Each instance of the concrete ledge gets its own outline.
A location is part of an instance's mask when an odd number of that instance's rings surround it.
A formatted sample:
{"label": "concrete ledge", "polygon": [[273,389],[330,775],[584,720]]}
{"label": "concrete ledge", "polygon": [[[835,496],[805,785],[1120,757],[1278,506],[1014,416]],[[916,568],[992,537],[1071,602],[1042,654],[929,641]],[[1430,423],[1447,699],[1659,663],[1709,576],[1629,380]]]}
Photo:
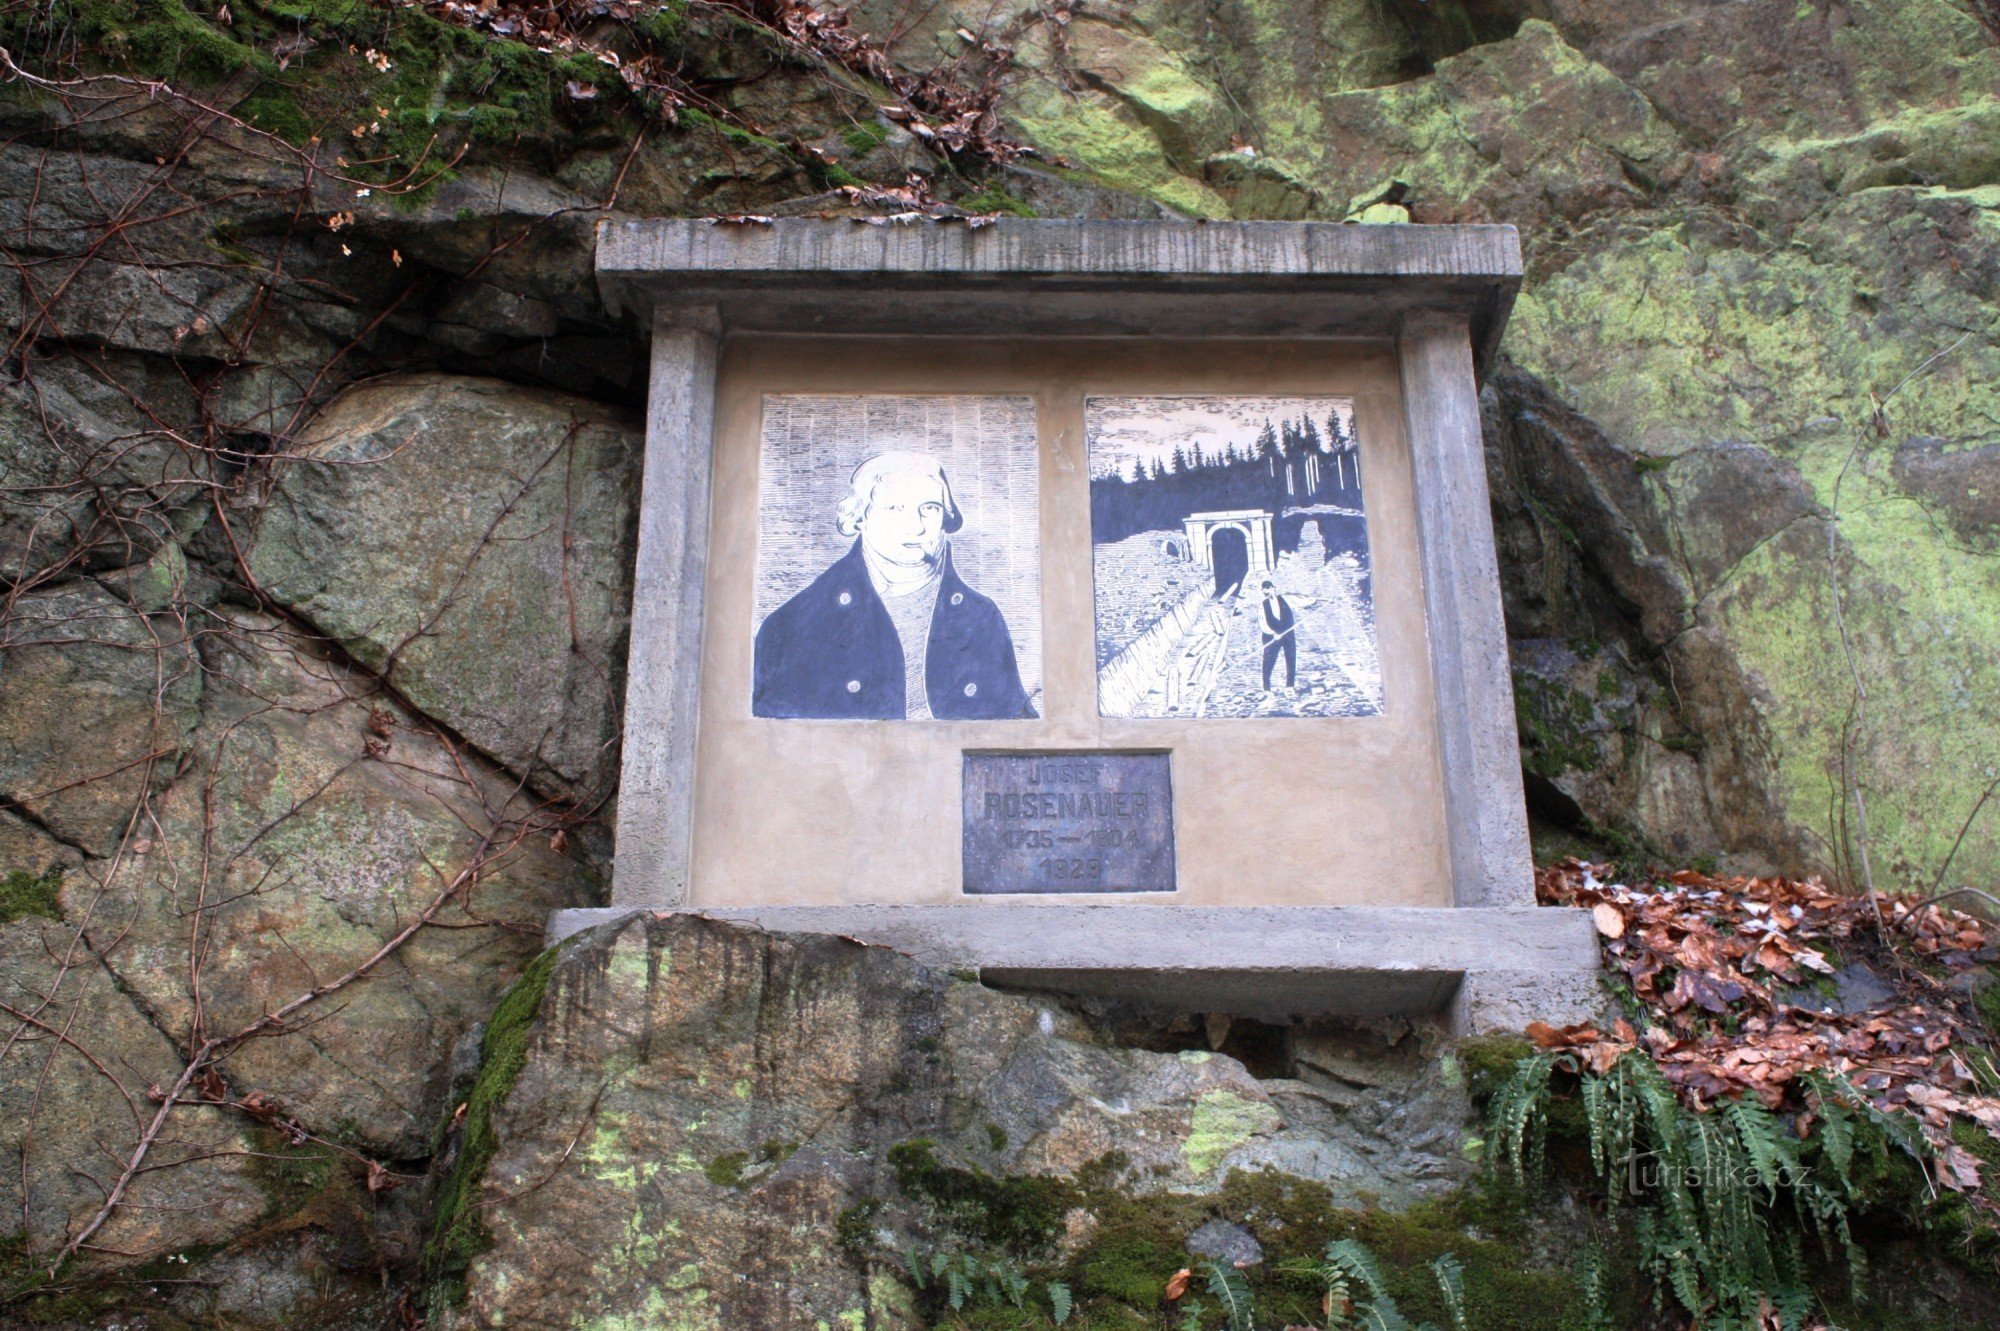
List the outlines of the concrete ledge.
{"label": "concrete ledge", "polygon": [[[691,912],[780,932],[826,933],[893,948],[939,970],[975,969],[991,984],[1121,998],[1184,1011],[1223,1012],[1266,1020],[1315,1015],[1373,1016],[1445,1013],[1460,1031],[1518,1029],[1532,1019],[1562,1024],[1589,1018],[1599,1006],[1597,933],[1586,911],[1549,908],[1205,907],[984,903],[951,906],[705,907]],[[630,907],[556,911],[549,921],[548,942],[637,912]]]}
{"label": "concrete ledge", "polygon": [[764,224],[728,224],[686,219],[609,219],[598,227],[596,267],[601,292],[610,308],[646,311],[659,304],[713,307],[729,330],[825,334],[1084,335],[1156,337],[1382,337],[1392,334],[1402,314],[1419,309],[1464,314],[1482,368],[1509,314],[1523,272],[1518,236],[1513,226],[1356,225],[1302,222],[1158,222],[1004,219],[976,227],[930,219],[877,226],[839,219],[791,218]]}

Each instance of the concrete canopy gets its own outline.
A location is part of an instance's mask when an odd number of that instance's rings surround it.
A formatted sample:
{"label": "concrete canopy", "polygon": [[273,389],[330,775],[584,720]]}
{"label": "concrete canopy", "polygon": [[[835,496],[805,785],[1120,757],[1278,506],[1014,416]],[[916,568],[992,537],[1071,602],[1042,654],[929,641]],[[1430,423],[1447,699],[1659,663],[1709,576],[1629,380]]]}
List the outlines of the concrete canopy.
{"label": "concrete canopy", "polygon": [[1464,316],[1482,375],[1511,311],[1523,270],[1518,233],[1509,225],[1421,226],[1270,222],[1003,220],[982,225],[926,219],[907,223],[788,218],[758,224],[676,219],[612,220],[599,225],[597,267],[600,288],[611,309],[651,313],[663,304],[713,308],[729,331],[849,334],[948,333],[973,336],[1376,337],[1392,335],[1405,315],[1418,310]]}

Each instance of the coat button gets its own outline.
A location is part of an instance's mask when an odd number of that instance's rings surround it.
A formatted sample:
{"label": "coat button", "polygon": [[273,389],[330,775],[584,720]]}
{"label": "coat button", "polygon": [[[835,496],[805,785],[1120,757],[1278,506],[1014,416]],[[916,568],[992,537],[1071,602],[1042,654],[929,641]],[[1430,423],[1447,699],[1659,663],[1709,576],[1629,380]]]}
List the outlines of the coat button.
{"label": "coat button", "polygon": [[844,607],[850,605],[853,599],[851,593],[843,591],[838,594],[837,601],[839,605]]}
{"label": "coat button", "polygon": [[850,694],[854,694],[860,691],[861,686],[859,680],[849,680],[846,685],[846,689]]}
{"label": "coat button", "polygon": [[964,687],[964,695],[971,698],[977,694],[977,684],[973,682],[969,682]]}
{"label": "coat button", "polygon": [[963,593],[954,592],[950,598],[950,605],[955,606],[961,605],[964,599]]}

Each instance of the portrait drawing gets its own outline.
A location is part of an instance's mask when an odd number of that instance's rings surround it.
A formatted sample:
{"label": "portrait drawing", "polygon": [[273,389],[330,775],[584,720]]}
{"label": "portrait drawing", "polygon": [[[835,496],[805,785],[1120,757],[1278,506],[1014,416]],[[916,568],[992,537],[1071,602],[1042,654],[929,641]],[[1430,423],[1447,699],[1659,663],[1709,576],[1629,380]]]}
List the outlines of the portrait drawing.
{"label": "portrait drawing", "polygon": [[770,719],[1005,720],[1037,716],[1039,649],[1033,406],[1027,399],[926,397],[820,398],[774,395],[765,399],[759,520],[758,618],[753,657],[752,714]]}

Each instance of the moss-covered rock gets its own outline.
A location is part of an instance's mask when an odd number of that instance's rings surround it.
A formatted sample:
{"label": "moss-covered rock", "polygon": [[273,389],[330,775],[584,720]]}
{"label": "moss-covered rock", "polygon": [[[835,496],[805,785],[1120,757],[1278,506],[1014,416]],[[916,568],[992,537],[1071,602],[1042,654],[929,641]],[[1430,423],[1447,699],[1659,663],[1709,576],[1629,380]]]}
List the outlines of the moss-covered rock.
{"label": "moss-covered rock", "polygon": [[899,1300],[931,1298],[929,1284],[907,1287],[907,1261],[974,1257],[1073,1281],[1093,1296],[1148,1307],[1185,1256],[1180,1246],[1214,1211],[1303,1250],[1327,1232],[1333,1207],[1367,1193],[1449,1197],[1466,1175],[1452,1168],[1467,1130],[1465,1099],[1433,1094],[1420,1050],[1324,1040],[1301,1053],[1299,1077],[1350,1073],[1346,1103],[1300,1079],[1259,1083],[1233,1058],[1203,1051],[1152,1052],[1109,1044],[1062,1010],[929,972],[901,954],[831,938],[779,935],[682,916],[640,917],[578,936],[555,954],[537,1012],[523,1025],[527,1000],[510,996],[504,1042],[493,1033],[449,1191],[449,1249],[465,1257],[463,1319],[476,1326],[569,1319],[614,1326],[622,1318],[729,1327],[891,1318]]}

